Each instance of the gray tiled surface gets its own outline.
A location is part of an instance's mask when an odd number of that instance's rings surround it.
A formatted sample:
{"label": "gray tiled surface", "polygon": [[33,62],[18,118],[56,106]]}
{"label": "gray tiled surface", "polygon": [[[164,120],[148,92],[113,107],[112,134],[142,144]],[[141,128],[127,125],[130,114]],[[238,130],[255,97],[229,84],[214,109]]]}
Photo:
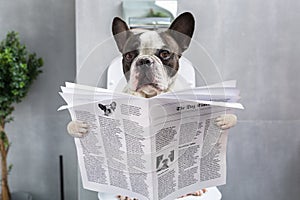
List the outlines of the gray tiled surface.
{"label": "gray tiled surface", "polygon": [[37,0],[29,0],[25,1],[19,0],[12,1],[8,0],[0,0],[0,38],[3,39],[8,31],[14,30],[20,33],[21,42],[26,44],[30,52],[35,52],[44,59],[43,73],[38,78],[31,87],[28,95],[21,103],[16,105],[13,114],[15,120],[6,126],[7,132],[12,143],[8,157],[9,163],[13,164],[13,168],[9,178],[9,184],[12,191],[24,191],[29,192],[33,195],[33,199],[44,200],[55,200],[59,199],[59,155],[64,155],[65,183],[65,198],[72,200],[77,199],[77,169],[75,149],[72,138],[67,135],[66,130],[66,124],[70,119],[67,112],[57,112],[56,110],[63,102],[57,93],[61,84],[68,80],[70,81],[74,80],[75,74],[75,12],[74,10],[75,4],[73,0],[60,1],[60,0],[43,1]]}
{"label": "gray tiled surface", "polygon": [[299,162],[300,148],[300,139],[299,135],[300,121],[240,121],[236,128],[233,128],[229,136],[227,164],[228,168],[227,184],[223,186],[219,187],[223,195],[223,199],[241,199],[245,200],[249,199],[296,199],[299,194],[300,178]]}

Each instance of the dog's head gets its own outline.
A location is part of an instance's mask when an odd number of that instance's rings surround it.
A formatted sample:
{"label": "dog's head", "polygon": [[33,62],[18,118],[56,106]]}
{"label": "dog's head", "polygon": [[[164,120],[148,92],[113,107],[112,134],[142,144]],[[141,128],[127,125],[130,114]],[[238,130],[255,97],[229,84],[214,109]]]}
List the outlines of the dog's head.
{"label": "dog's head", "polygon": [[119,50],[123,56],[123,71],[128,83],[127,89],[132,92],[137,93],[141,96],[147,97],[151,97],[163,92],[170,90],[174,83],[179,66],[179,59],[184,51],[188,48],[193,34],[195,21],[193,15],[190,13],[184,13],[177,17],[166,31],[144,31],[130,30],[125,22],[119,18],[114,18],[112,26],[112,31]]}

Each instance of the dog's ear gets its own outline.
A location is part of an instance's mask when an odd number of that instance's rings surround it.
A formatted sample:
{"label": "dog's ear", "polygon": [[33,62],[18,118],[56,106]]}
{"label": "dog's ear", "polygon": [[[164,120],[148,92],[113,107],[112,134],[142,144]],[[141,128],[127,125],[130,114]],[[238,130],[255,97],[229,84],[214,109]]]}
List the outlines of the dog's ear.
{"label": "dog's ear", "polygon": [[168,31],[176,41],[182,50],[183,51],[187,49],[190,43],[191,39],[192,38],[195,26],[195,20],[192,14],[188,12],[185,12],[180,15],[174,20],[170,26]]}
{"label": "dog's ear", "polygon": [[122,53],[125,43],[128,38],[131,34],[127,25],[123,20],[118,17],[116,17],[113,19],[112,26],[112,32],[114,36],[114,38],[118,47],[119,51]]}
{"label": "dog's ear", "polygon": [[106,106],[103,105],[99,103],[98,106],[99,108],[105,112],[106,112]]}

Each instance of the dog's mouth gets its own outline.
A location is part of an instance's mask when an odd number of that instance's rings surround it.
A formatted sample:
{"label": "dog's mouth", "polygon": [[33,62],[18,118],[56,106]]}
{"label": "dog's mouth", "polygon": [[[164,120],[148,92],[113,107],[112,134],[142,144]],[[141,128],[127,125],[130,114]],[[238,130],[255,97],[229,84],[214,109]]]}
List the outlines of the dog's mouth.
{"label": "dog's mouth", "polygon": [[156,96],[162,93],[163,91],[159,86],[158,84],[152,83],[148,83],[150,84],[146,84],[139,86],[136,90],[136,92],[141,93],[147,98],[149,98],[155,96]]}
{"label": "dog's mouth", "polygon": [[164,90],[164,85],[162,84],[158,81],[160,78],[157,74],[155,75],[150,71],[146,71],[148,72],[144,72],[140,73],[140,78],[139,76],[135,91],[141,94],[147,98],[149,98],[157,95],[163,92]]}

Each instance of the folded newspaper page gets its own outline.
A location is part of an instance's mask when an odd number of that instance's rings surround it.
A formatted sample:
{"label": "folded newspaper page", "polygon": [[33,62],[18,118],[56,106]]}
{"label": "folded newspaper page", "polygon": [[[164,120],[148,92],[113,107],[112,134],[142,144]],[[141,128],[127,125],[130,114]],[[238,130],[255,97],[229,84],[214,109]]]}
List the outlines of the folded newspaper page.
{"label": "folded newspaper page", "polygon": [[238,103],[239,97],[239,92],[236,88],[235,81],[229,81],[215,85],[162,94],[152,98],[147,99],[126,94],[113,92],[106,89],[92,87],[71,83],[67,83],[60,94],[67,104],[58,110],[68,109],[73,120],[84,121],[89,125],[89,132],[84,138],[75,138],[78,160],[84,188],[100,192],[108,192],[137,198],[141,200],[148,199],[155,200],[174,199],[185,194],[197,191],[202,188],[226,184],[226,160],[227,130],[221,130],[215,123],[215,119],[224,114],[232,113],[234,109],[243,109],[242,105]]}

